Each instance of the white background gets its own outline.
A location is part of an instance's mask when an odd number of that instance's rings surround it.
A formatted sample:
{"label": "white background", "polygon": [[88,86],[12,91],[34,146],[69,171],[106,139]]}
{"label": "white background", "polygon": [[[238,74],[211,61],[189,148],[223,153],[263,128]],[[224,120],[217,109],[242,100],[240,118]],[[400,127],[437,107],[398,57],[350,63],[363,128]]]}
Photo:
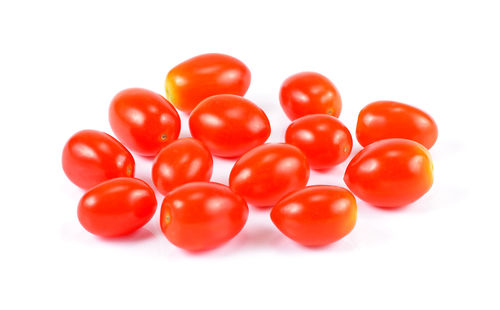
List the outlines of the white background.
{"label": "white background", "polygon": [[[500,102],[500,11],[493,1],[310,1],[204,1],[194,2],[177,0],[156,2],[100,1],[3,1],[0,5],[0,89],[1,179],[0,196],[0,309],[209,309],[350,309],[457,309],[499,309],[499,246],[500,226],[498,137],[500,132],[498,109]],[[288,122],[278,103],[280,82],[293,73],[310,69],[325,74],[337,85],[343,100],[341,119],[354,134],[357,111],[370,102],[383,99],[402,101],[420,107],[435,118],[440,131],[437,143],[431,150],[435,168],[435,184],[429,193],[416,203],[397,211],[383,211],[358,200],[358,222],[352,233],[334,245],[314,250],[298,246],[277,231],[268,217],[268,210],[250,209],[249,221],[241,234],[221,248],[194,256],[174,247],[161,235],[157,216],[136,234],[113,241],[96,238],[80,228],[75,211],[82,192],[64,177],[60,161],[63,144],[75,132],[84,128],[111,132],[107,119],[108,104],[115,93],[127,87],[145,87],[163,94],[163,81],[169,69],[187,58],[206,52],[223,52],[241,59],[252,70],[252,83],[246,96],[264,109],[272,122],[271,142],[281,141]],[[341,184],[346,163],[327,173],[312,172],[310,184]],[[216,160],[213,180],[226,183],[232,161]],[[150,161],[136,156],[137,176],[150,182]],[[188,136],[185,114],[181,136]]]}

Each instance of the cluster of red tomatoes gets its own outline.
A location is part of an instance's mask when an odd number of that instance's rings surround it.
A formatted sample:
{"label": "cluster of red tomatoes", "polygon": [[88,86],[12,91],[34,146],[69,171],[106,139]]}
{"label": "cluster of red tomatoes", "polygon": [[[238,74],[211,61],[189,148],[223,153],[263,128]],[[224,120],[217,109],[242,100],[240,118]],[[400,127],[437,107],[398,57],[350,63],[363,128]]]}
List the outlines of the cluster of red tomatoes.
{"label": "cluster of red tomatoes", "polygon": [[[283,234],[306,246],[320,246],[334,242],[349,233],[355,225],[357,211],[355,195],[367,202],[380,207],[399,207],[417,200],[429,190],[433,182],[433,166],[428,150],[437,140],[437,127],[431,116],[416,108],[399,102],[383,101],[371,103],[360,111],[355,135],[363,148],[350,162],[345,172],[344,181],[349,189],[328,185],[306,186],[311,169],[326,170],[346,160],[351,153],[353,142],[350,132],[338,119],[342,105],[339,93],[331,81],[318,73],[306,72],[293,75],[284,81],[279,97],[282,108],[292,121],[285,133],[285,143],[265,143],[272,130],[265,112],[248,99],[243,98],[250,84],[250,71],[241,61],[223,54],[205,54],[190,59],[176,66],[168,73],[165,85],[167,98],[148,90],[135,88],[123,90],[114,97],[109,108],[109,122],[118,140],[103,132],[85,129],[73,135],[64,147],[62,162],[67,177],[78,186],[86,190],[78,205],[78,217],[82,226],[91,233],[108,238],[131,233],[146,224],[153,216],[157,207],[155,192],[147,183],[134,177],[135,161],[129,150],[144,156],[153,157],[152,180],[157,190],[165,196],[161,206],[160,226],[167,239],[180,248],[195,251],[213,248],[233,238],[245,225],[249,211],[247,203],[260,207],[272,207],[270,219]],[[213,166],[212,155],[227,158],[238,158],[229,175],[229,186],[210,182]],[[189,127],[192,137],[179,139],[180,120],[177,109],[190,114]]]}

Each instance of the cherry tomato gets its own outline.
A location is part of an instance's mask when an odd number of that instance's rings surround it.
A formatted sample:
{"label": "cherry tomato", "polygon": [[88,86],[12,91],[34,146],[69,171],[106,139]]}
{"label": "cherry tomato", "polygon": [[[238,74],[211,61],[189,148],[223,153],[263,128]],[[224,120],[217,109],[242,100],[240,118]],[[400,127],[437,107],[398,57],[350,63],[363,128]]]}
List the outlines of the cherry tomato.
{"label": "cherry tomato", "polygon": [[264,111],[250,101],[242,97],[234,95],[216,95],[203,100],[192,112],[189,119],[189,124],[191,135],[196,138],[202,141],[214,155],[222,157],[238,157],[256,146],[264,143],[269,136],[271,130],[269,121]]}
{"label": "cherry tomato", "polygon": [[165,195],[174,188],[186,183],[197,181],[209,181],[212,175],[213,161],[211,154],[203,144],[197,140],[192,138],[184,138],[175,141],[163,148],[158,154],[153,163],[152,172],[152,178],[156,187],[161,194]]}
{"label": "cherry tomato", "polygon": [[62,163],[63,169],[68,178],[76,185],[84,189],[88,189],[102,182],[113,178],[122,177],[134,177],[135,162],[133,157],[130,153],[121,143],[111,136],[103,132],[92,130],[82,130],[73,135],[67,142],[64,147],[62,157]]}
{"label": "cherry tomato", "polygon": [[302,117],[292,122],[286,130],[285,139],[286,143],[294,145],[303,151],[307,158],[311,168],[320,170],[330,168],[346,160],[351,151],[353,141],[349,131],[337,118],[323,114],[316,114]]}
{"label": "cherry tomato", "polygon": [[257,206],[264,207],[272,206],[280,199],[287,194],[305,187],[308,181],[310,172],[308,163],[305,155],[296,147],[289,144],[281,143],[276,144],[265,144],[257,147],[244,154],[235,164],[230,172],[229,183],[232,190],[243,197],[247,202]]}
{"label": "cherry tomato", "polygon": [[115,237],[125,235],[133,232],[146,224],[153,216],[156,210],[157,204],[155,194],[151,187],[141,180],[132,178],[118,178],[106,181],[90,189],[81,199],[78,206],[78,218],[82,226],[88,231],[93,234],[104,237]]}
{"label": "cherry tomato", "polygon": [[235,58],[227,55],[211,53],[197,56],[187,60],[179,64],[170,70],[166,78],[165,86],[167,97],[179,110],[189,113],[204,99],[211,96],[221,94],[231,94],[243,96],[249,88],[251,78],[251,74],[249,70],[242,62]]}
{"label": "cherry tomato", "polygon": [[356,201],[353,195],[347,190],[340,187],[324,185],[318,185],[307,187],[288,195],[279,201],[272,209],[270,215],[273,222],[282,233],[293,240],[307,246],[321,246],[329,244],[342,238],[348,234],[354,227],[356,222],[357,212]]}
{"label": "cherry tomato", "polygon": [[291,76],[284,81],[280,90],[280,102],[284,111],[291,121],[300,117],[311,114],[326,114],[337,117],[340,115],[342,106],[340,94],[332,82],[327,78],[319,73],[311,72],[303,72]]}
{"label": "cherry tomato", "polygon": [[354,194],[364,201],[380,207],[398,207],[406,205],[415,201],[425,194],[431,188],[433,181],[433,166],[431,157],[427,149],[418,143],[407,139],[387,139],[375,142],[367,146],[352,159],[345,172],[344,181]]}
{"label": "cherry tomato", "polygon": [[359,113],[356,131],[356,135],[359,142],[363,147],[376,141],[391,138],[402,138],[412,140],[418,142],[429,149],[433,146],[437,139],[438,131],[436,123],[428,114],[421,110],[412,106],[397,102],[391,101],[378,101],[367,105]]}
{"label": "cherry tomato", "polygon": [[226,186],[218,183],[200,182],[194,182],[179,186],[166,195],[161,208],[160,223],[162,231],[169,241],[181,248],[191,251],[199,251],[214,248],[228,241],[238,234],[245,225],[248,215],[248,207],[245,201]]}
{"label": "cherry tomato", "polygon": [[137,153],[144,156],[154,156],[165,146],[178,137],[180,130],[180,119],[178,114],[174,107],[164,98],[160,95],[149,90],[138,88],[131,88],[119,92],[112,100],[109,110],[109,119],[111,127],[119,140],[132,150]]}

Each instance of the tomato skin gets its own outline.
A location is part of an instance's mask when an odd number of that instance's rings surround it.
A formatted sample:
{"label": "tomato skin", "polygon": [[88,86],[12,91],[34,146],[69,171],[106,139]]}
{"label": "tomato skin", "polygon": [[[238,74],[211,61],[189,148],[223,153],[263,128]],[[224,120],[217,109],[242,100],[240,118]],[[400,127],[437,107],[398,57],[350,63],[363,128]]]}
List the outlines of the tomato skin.
{"label": "tomato skin", "polygon": [[83,189],[88,189],[102,182],[113,178],[122,177],[134,177],[135,163],[132,155],[121,143],[111,136],[103,132],[92,130],[83,130],[76,133],[68,140],[63,149],[62,160],[62,166],[65,173],[70,180],[76,185]]}
{"label": "tomato skin", "polygon": [[191,138],[184,138],[172,142],[161,150],[156,157],[153,163],[152,170],[152,180],[158,190],[161,194],[165,195],[174,188],[186,183],[198,181],[209,181],[211,177],[213,168],[213,161],[212,156],[206,147],[198,140]]}
{"label": "tomato skin", "polygon": [[248,207],[245,201],[238,195],[231,191],[229,187],[218,183],[202,182],[193,182],[179,186],[166,195],[162,203],[160,219],[160,224],[162,231],[169,241],[180,248],[191,251],[199,251],[211,249],[221,245],[231,239],[239,233],[246,223],[248,215]]}
{"label": "tomato skin", "polygon": [[275,205],[271,211],[270,216],[273,222],[280,231],[291,239],[305,246],[323,246],[334,242],[342,238],[350,232],[355,226],[357,214],[357,207],[355,198],[349,191],[341,187],[325,185],[319,185],[315,186],[310,186],[290,194],[286,196]]}
{"label": "tomato skin", "polygon": [[429,149],[433,146],[437,139],[438,133],[437,125],[430,115],[415,107],[405,104],[393,101],[377,101],[367,105],[360,111],[357,122],[356,135],[359,142],[363,147],[376,141],[392,138],[402,138],[412,140],[417,142]]}
{"label": "tomato skin", "polygon": [[375,142],[367,146],[352,159],[347,168],[344,177],[345,183],[354,194],[361,199],[376,206],[389,208],[403,206],[415,201],[425,194],[431,187],[433,182],[433,166],[431,156],[425,147],[414,141],[405,139],[388,139]]}
{"label": "tomato skin", "polygon": [[244,63],[234,57],[222,54],[212,53],[195,56],[177,65],[168,72],[165,83],[165,87],[168,100],[174,104],[178,109],[184,112],[189,113],[204,99],[211,96],[221,94],[230,94],[242,96],[245,94],[249,87],[251,79],[251,73]]}
{"label": "tomato skin", "polygon": [[284,81],[280,90],[280,102],[283,109],[290,120],[294,120],[303,116],[311,114],[326,114],[337,117],[340,115],[342,106],[340,94],[332,82],[324,76],[315,72],[302,72],[291,76]]}
{"label": "tomato skin", "polygon": [[109,110],[109,118],[110,124],[114,132],[120,141],[134,152],[144,156],[154,156],[165,146],[178,137],[180,130],[180,119],[178,114],[174,107],[164,98],[160,95],[151,91],[140,88],[129,88],[118,93],[112,100]]}
{"label": "tomato skin", "polygon": [[312,169],[321,170],[328,169],[346,160],[351,152],[353,143],[351,134],[347,128],[336,118],[328,115],[319,114],[305,116],[297,119],[290,124],[285,133],[285,142],[296,146],[304,152]]}
{"label": "tomato skin", "polygon": [[84,228],[91,233],[103,237],[116,237],[129,234],[135,231],[146,224],[153,216],[156,210],[157,204],[155,194],[151,187],[141,180],[132,178],[116,178],[99,184],[84,194],[79,203],[77,212],[79,221]]}
{"label": "tomato skin", "polygon": [[234,95],[216,95],[203,100],[192,112],[189,119],[189,127],[192,136],[202,141],[213,154],[222,157],[238,157],[253,148],[264,143],[269,137],[271,130],[270,124],[265,112],[252,102],[242,97]]}
{"label": "tomato skin", "polygon": [[280,199],[287,194],[305,187],[308,181],[310,172],[308,163],[305,155],[296,147],[289,144],[281,143],[273,143],[259,146],[246,153],[236,162],[231,171],[229,179],[229,183],[232,190],[243,197],[249,203],[261,207],[267,207],[272,206]]}

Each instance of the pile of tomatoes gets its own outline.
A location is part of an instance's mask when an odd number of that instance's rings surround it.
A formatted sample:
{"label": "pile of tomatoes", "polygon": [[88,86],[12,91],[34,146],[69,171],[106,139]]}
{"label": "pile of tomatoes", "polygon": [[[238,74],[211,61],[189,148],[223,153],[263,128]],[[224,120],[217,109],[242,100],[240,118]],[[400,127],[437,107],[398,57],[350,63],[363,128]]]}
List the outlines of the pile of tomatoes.
{"label": "pile of tomatoes", "polygon": [[[130,150],[139,155],[153,158],[152,179],[157,191],[164,196],[161,206],[160,224],[162,232],[171,243],[186,250],[196,251],[214,248],[231,239],[244,228],[249,211],[247,203],[259,207],[271,207],[270,219],[281,232],[298,243],[308,246],[322,246],[339,240],[352,230],[356,222],[357,209],[355,196],[378,207],[391,208],[407,205],[417,200],[429,190],[433,182],[433,164],[428,150],[437,140],[437,125],[430,116],[417,108],[399,102],[380,101],[369,104],[359,113],[355,137],[364,148],[352,158],[345,172],[344,181],[349,189],[328,185],[307,186],[311,169],[325,171],[345,161],[352,151],[353,139],[347,127],[338,119],[342,106],[339,92],[329,79],[319,73],[307,72],[295,74],[284,81],[279,94],[280,105],[292,122],[287,128],[283,143],[265,143],[272,130],[265,112],[244,96],[250,84],[251,76],[249,69],[238,59],[223,54],[204,54],[180,63],[168,73],[165,84],[166,98],[149,90],[137,88],[123,90],[114,97],[109,107],[109,122],[117,139],[103,132],[92,130],[83,130],[73,135],[64,146],[62,160],[64,172],[72,182],[86,191],[78,205],[78,220],[89,233],[104,237],[114,237],[129,234],[146,224],[155,214],[157,206],[155,191],[145,182],[134,177],[135,162]],[[213,168],[213,156],[237,159],[229,175],[229,186],[210,182]],[[181,124],[177,109],[189,114],[189,129],[192,137],[178,139]]]}

